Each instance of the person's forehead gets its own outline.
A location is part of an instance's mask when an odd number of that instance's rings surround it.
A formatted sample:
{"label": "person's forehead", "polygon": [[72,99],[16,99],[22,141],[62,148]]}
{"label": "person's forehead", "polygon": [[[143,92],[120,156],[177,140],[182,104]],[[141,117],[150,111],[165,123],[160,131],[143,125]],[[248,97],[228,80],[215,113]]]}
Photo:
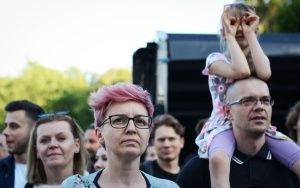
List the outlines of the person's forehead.
{"label": "person's forehead", "polygon": [[228,12],[228,16],[239,17],[243,16],[247,11],[242,9],[234,8],[230,8]]}
{"label": "person's forehead", "polygon": [[159,127],[155,130],[155,138],[160,138],[175,137],[179,136],[175,131],[175,129],[173,127],[165,125],[163,125]]}
{"label": "person's forehead", "polygon": [[85,136],[87,138],[92,137],[96,137],[96,133],[95,129],[88,129],[87,131],[86,129]]}
{"label": "person's forehead", "polygon": [[241,96],[245,95],[250,96],[264,96],[269,95],[269,90],[267,85],[263,81],[255,80],[247,80],[243,81],[237,82],[232,91],[233,96]]}
{"label": "person's forehead", "polygon": [[49,122],[41,124],[37,127],[37,137],[39,137],[53,135],[64,133],[65,134],[72,135],[72,130],[71,132],[70,124],[68,122],[64,121],[51,121],[53,122]]}
{"label": "person's forehead", "polygon": [[6,114],[5,121],[6,124],[17,123],[21,125],[24,123],[26,123],[27,120],[26,113],[24,110],[19,110],[17,111],[9,112]]}
{"label": "person's forehead", "polygon": [[106,113],[107,115],[122,114],[137,114],[148,115],[147,109],[143,103],[131,100],[124,102],[119,102],[115,101],[110,104]]}

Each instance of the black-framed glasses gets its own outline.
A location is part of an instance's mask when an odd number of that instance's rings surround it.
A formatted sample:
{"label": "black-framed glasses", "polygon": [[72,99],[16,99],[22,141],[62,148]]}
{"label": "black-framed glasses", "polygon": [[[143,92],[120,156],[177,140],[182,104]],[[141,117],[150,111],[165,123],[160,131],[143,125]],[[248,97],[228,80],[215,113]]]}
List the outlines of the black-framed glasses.
{"label": "black-framed glasses", "polygon": [[51,116],[59,116],[66,115],[70,115],[70,111],[60,111],[56,112],[46,113],[38,115],[39,120],[40,119],[44,119],[47,118]]}
{"label": "black-framed glasses", "polygon": [[125,115],[111,115],[100,124],[100,128],[103,125],[109,120],[110,124],[113,128],[120,129],[126,128],[128,125],[130,120],[132,120],[136,128],[143,129],[148,129],[151,127],[153,118],[150,116],[139,115],[132,118],[129,117]]}
{"label": "black-framed glasses", "polygon": [[258,99],[254,97],[248,97],[240,99],[239,100],[228,103],[227,105],[231,106],[237,104],[242,104],[244,106],[252,106],[256,105],[258,101],[260,101],[262,105],[268,106],[272,106],[274,105],[274,101],[271,97],[267,96],[263,97],[262,97]]}

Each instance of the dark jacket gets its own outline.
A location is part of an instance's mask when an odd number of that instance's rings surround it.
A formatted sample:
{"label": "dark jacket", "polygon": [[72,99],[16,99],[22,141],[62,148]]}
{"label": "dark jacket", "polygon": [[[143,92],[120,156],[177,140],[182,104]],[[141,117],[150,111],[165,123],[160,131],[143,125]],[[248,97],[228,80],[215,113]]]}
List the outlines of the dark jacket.
{"label": "dark jacket", "polygon": [[0,188],[14,188],[14,172],[15,164],[14,157],[13,155],[9,155],[9,156],[1,160],[0,161]]}

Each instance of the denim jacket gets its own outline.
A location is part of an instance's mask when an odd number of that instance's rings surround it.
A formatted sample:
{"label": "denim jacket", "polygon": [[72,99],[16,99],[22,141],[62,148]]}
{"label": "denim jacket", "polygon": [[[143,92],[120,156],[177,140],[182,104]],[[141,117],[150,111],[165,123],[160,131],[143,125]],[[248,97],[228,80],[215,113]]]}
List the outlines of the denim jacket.
{"label": "denim jacket", "polygon": [[[62,185],[61,183],[61,188],[97,188],[99,187],[94,184],[97,183],[99,177],[101,176],[102,170],[97,172],[96,172],[89,175],[88,176],[74,175],[70,177],[63,181]],[[150,184],[147,188],[179,188],[179,186],[174,182],[169,180],[157,178],[146,173],[141,171],[141,172],[145,178]]]}

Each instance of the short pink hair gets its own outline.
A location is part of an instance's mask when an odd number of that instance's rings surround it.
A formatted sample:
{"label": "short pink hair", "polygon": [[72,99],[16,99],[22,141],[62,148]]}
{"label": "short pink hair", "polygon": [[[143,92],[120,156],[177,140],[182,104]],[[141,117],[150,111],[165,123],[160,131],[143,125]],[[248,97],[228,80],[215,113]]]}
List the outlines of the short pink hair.
{"label": "short pink hair", "polygon": [[117,102],[136,101],[144,104],[147,110],[149,116],[153,116],[154,109],[153,104],[151,100],[150,95],[147,90],[145,90],[141,87],[137,85],[133,84],[120,82],[113,85],[108,86],[104,86],[96,91],[98,92],[92,92],[90,95],[90,100],[89,104],[92,109],[94,113],[94,117],[95,127],[99,127],[99,125],[103,120],[105,114],[110,104],[115,101]]}

